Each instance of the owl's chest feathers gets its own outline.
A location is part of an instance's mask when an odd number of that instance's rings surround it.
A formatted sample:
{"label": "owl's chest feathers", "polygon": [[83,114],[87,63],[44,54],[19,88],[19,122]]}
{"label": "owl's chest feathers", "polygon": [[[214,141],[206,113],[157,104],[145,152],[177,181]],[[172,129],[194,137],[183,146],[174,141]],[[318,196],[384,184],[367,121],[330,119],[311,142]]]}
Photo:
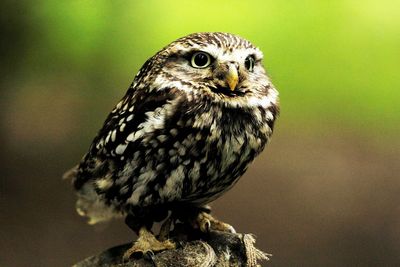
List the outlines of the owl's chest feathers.
{"label": "owl's chest feathers", "polygon": [[[186,113],[181,119],[182,121],[191,116],[193,120],[192,132],[203,132],[208,133],[202,137],[204,142],[199,146],[193,143],[189,150],[199,155],[199,156],[185,173],[186,186],[180,192],[180,198],[199,203],[211,201],[230,188],[245,171],[248,165],[254,158],[258,154],[262,151],[272,131],[267,122],[266,111],[261,108],[247,109],[235,109],[216,106],[210,106],[204,108],[201,112],[197,111],[192,116]],[[169,177],[167,183],[174,184],[178,189],[180,186],[173,182],[176,177]],[[161,192],[169,193],[169,190]]]}
{"label": "owl's chest feathers", "polygon": [[104,188],[105,197],[110,200],[117,196],[120,200],[125,199],[127,204],[145,206],[150,203],[171,202],[178,200],[186,200],[209,201],[231,187],[234,183],[246,170],[247,166],[264,147],[272,131],[268,123],[267,111],[259,107],[251,109],[236,109],[223,107],[216,105],[181,106],[178,102],[169,102],[159,110],[147,114],[147,120],[134,132],[128,135],[127,139],[130,143],[127,147],[124,154],[128,159],[127,163],[115,169],[114,177],[115,181],[111,188]]}
{"label": "owl's chest feathers", "polygon": [[211,114],[219,113],[221,115],[213,119],[215,120],[208,126],[209,134],[206,138],[206,143],[210,145],[210,153],[215,153],[220,156],[220,162],[215,163],[220,164],[219,168],[223,171],[230,166],[229,165],[238,160],[244,161],[252,153],[258,152],[264,144],[266,140],[266,137],[262,135],[259,128],[262,127],[260,122],[255,121],[251,113],[233,110],[211,110]]}

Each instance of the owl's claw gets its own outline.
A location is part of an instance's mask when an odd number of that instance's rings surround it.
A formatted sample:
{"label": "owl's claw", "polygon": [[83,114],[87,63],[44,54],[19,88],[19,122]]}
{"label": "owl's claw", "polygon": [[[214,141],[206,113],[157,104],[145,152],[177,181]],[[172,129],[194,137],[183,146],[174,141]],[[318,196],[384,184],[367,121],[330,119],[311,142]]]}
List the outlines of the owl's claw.
{"label": "owl's claw", "polygon": [[155,260],[155,256],[154,252],[150,250],[143,254],[143,258],[148,261],[152,263],[153,266],[156,266]]}
{"label": "owl's claw", "polygon": [[175,241],[176,245],[176,248],[180,249],[184,247],[184,242],[181,240],[177,240]]}
{"label": "owl's claw", "polygon": [[202,231],[203,232],[209,233],[211,229],[211,224],[210,220],[206,219],[205,219],[203,224],[202,224],[200,228]]}
{"label": "owl's claw", "polygon": [[199,228],[201,232],[208,233],[212,230],[222,231],[223,232],[236,233],[235,229],[230,225],[216,219],[206,212],[200,212],[197,216],[194,223],[195,228]]}
{"label": "owl's claw", "polygon": [[146,227],[142,227],[139,231],[139,237],[132,247],[125,252],[123,256],[123,261],[127,261],[133,256],[142,256],[146,259],[150,259],[154,263],[154,252],[157,252],[170,249],[173,249],[177,246],[169,240],[160,241],[156,239],[156,238]]}

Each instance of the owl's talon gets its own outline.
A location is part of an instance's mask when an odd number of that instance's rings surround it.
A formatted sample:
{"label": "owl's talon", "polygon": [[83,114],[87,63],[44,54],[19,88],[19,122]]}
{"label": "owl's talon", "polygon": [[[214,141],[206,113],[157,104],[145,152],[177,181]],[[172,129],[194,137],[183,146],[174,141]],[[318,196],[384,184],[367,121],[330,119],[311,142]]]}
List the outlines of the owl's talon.
{"label": "owl's talon", "polygon": [[143,255],[143,258],[147,261],[151,262],[153,266],[156,266],[155,259],[155,255],[153,251],[152,250],[148,250],[150,251],[146,251]]}
{"label": "owl's talon", "polygon": [[132,247],[125,252],[123,256],[123,260],[125,261],[129,260],[132,256],[136,257],[141,256],[146,259],[154,259],[154,252],[157,252],[170,249],[173,249],[177,246],[169,240],[161,241],[157,240],[155,236],[148,230],[143,226],[139,231],[139,237]]}
{"label": "owl's talon", "polygon": [[175,242],[176,246],[176,248],[180,249],[178,248],[183,248],[184,247],[184,243],[180,240],[176,240]]}
{"label": "owl's talon", "polygon": [[200,226],[200,230],[205,233],[209,233],[211,229],[211,222],[207,219],[203,221],[205,222]]}
{"label": "owl's talon", "polygon": [[153,251],[151,250],[147,251],[146,251],[143,256],[145,259],[154,259],[155,255]]}
{"label": "owl's talon", "polygon": [[200,212],[197,217],[196,220],[195,224],[197,224],[200,231],[205,232],[203,233],[208,233],[212,230],[214,230],[232,233],[236,233],[235,229],[230,225],[221,221],[218,220],[213,217],[208,213],[204,212]]}

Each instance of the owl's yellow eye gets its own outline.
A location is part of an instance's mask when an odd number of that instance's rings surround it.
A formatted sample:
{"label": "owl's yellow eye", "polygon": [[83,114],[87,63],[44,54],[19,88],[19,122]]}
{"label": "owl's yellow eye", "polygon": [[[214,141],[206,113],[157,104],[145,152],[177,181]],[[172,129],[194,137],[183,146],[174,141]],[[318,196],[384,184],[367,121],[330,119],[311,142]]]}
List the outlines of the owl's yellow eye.
{"label": "owl's yellow eye", "polygon": [[191,63],[192,67],[197,68],[205,68],[209,66],[211,62],[211,56],[208,54],[204,52],[195,52],[191,58]]}
{"label": "owl's yellow eye", "polygon": [[255,63],[255,59],[254,56],[251,55],[249,56],[245,59],[245,65],[246,69],[247,69],[251,72],[253,71]]}

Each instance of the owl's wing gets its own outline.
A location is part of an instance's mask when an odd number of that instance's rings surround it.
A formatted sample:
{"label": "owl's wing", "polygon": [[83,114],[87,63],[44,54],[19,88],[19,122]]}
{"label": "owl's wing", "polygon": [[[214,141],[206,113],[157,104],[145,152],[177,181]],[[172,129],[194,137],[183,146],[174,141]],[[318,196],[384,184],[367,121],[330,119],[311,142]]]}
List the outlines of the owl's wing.
{"label": "owl's wing", "polygon": [[[134,90],[134,88],[130,88],[125,96],[114,108],[105,121],[103,126],[93,141],[88,152],[84,157],[81,163],[66,173],[63,177],[72,178],[75,188],[79,189],[89,180],[103,177],[113,172],[117,165],[123,161],[137,150],[137,142],[133,142],[137,137],[145,134],[149,127],[157,128],[157,119],[162,120],[162,116],[156,113],[164,109],[164,106],[177,98],[179,94],[175,88],[166,88],[152,91],[144,90]],[[126,149],[129,145],[129,150]]]}

